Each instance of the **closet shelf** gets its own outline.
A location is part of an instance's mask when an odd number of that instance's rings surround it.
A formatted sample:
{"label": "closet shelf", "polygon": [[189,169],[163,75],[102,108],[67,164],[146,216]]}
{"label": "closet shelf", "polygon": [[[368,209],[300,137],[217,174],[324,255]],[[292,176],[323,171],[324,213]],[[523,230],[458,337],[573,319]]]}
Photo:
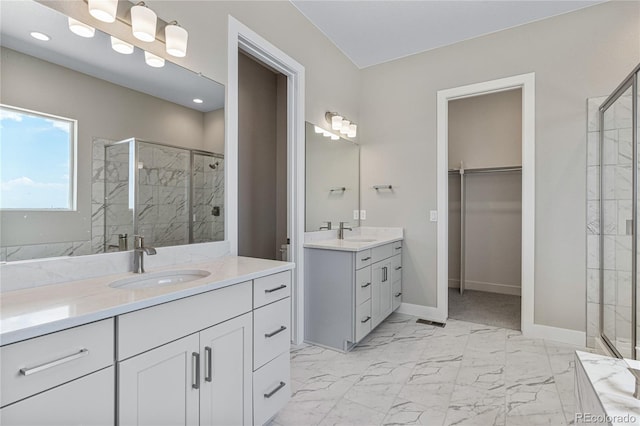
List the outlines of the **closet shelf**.
{"label": "closet shelf", "polygon": [[459,169],[450,169],[447,171],[451,174],[460,174],[461,172],[465,174],[480,173],[492,173],[507,172],[522,171],[522,166],[504,166],[500,167],[479,168]]}

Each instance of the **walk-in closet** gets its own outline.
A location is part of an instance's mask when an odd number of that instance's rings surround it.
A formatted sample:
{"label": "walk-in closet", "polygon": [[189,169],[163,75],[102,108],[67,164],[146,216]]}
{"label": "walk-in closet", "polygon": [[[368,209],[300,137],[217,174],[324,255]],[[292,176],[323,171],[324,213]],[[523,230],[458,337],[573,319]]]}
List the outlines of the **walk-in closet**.
{"label": "walk-in closet", "polygon": [[449,262],[449,317],[470,322],[520,330],[521,316],[522,177],[522,92],[518,89],[454,100],[449,102],[448,120],[449,208],[448,228]]}

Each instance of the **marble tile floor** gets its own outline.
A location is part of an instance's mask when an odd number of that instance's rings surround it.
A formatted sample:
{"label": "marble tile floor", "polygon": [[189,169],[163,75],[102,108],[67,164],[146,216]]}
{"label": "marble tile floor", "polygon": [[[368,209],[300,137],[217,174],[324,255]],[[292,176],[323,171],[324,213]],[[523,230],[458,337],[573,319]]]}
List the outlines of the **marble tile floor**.
{"label": "marble tile floor", "polygon": [[291,349],[293,399],[270,422],[270,426],[341,425],[559,425],[573,424],[574,410],[574,351],[581,348],[543,340],[526,338],[518,331],[450,319],[445,328],[417,324],[414,317],[393,313],[351,352],[346,354],[306,344]]}

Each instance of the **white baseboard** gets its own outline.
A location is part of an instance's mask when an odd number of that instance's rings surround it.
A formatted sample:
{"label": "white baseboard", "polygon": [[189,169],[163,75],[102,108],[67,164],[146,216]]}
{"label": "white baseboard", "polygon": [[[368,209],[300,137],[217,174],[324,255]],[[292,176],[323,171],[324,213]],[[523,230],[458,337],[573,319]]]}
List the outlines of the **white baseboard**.
{"label": "white baseboard", "polygon": [[424,319],[437,322],[446,322],[446,314],[444,314],[434,307],[425,306],[413,304],[405,303],[401,303],[400,307],[398,308],[396,312],[403,314],[414,316]]}
{"label": "white baseboard", "polygon": [[523,330],[523,336],[529,338],[538,338],[548,340],[584,347],[586,346],[586,334],[585,332],[561,328],[537,324],[534,324]]}
{"label": "white baseboard", "polygon": [[[494,283],[481,282],[477,281],[466,280],[466,289],[494,293],[512,295],[521,296],[521,287],[513,285]],[[448,284],[449,288],[460,288],[459,279],[449,279]]]}

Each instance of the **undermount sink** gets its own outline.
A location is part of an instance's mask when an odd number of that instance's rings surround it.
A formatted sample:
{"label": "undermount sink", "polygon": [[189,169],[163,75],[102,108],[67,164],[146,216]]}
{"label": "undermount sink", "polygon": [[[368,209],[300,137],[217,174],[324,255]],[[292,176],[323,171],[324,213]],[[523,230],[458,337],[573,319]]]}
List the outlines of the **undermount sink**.
{"label": "undermount sink", "polygon": [[364,238],[348,238],[344,240],[350,242],[372,242],[376,241],[376,239]]}
{"label": "undermount sink", "polygon": [[152,273],[144,273],[133,277],[117,280],[110,283],[109,286],[113,288],[132,290],[165,286],[189,282],[210,276],[210,272],[202,270],[171,270]]}

